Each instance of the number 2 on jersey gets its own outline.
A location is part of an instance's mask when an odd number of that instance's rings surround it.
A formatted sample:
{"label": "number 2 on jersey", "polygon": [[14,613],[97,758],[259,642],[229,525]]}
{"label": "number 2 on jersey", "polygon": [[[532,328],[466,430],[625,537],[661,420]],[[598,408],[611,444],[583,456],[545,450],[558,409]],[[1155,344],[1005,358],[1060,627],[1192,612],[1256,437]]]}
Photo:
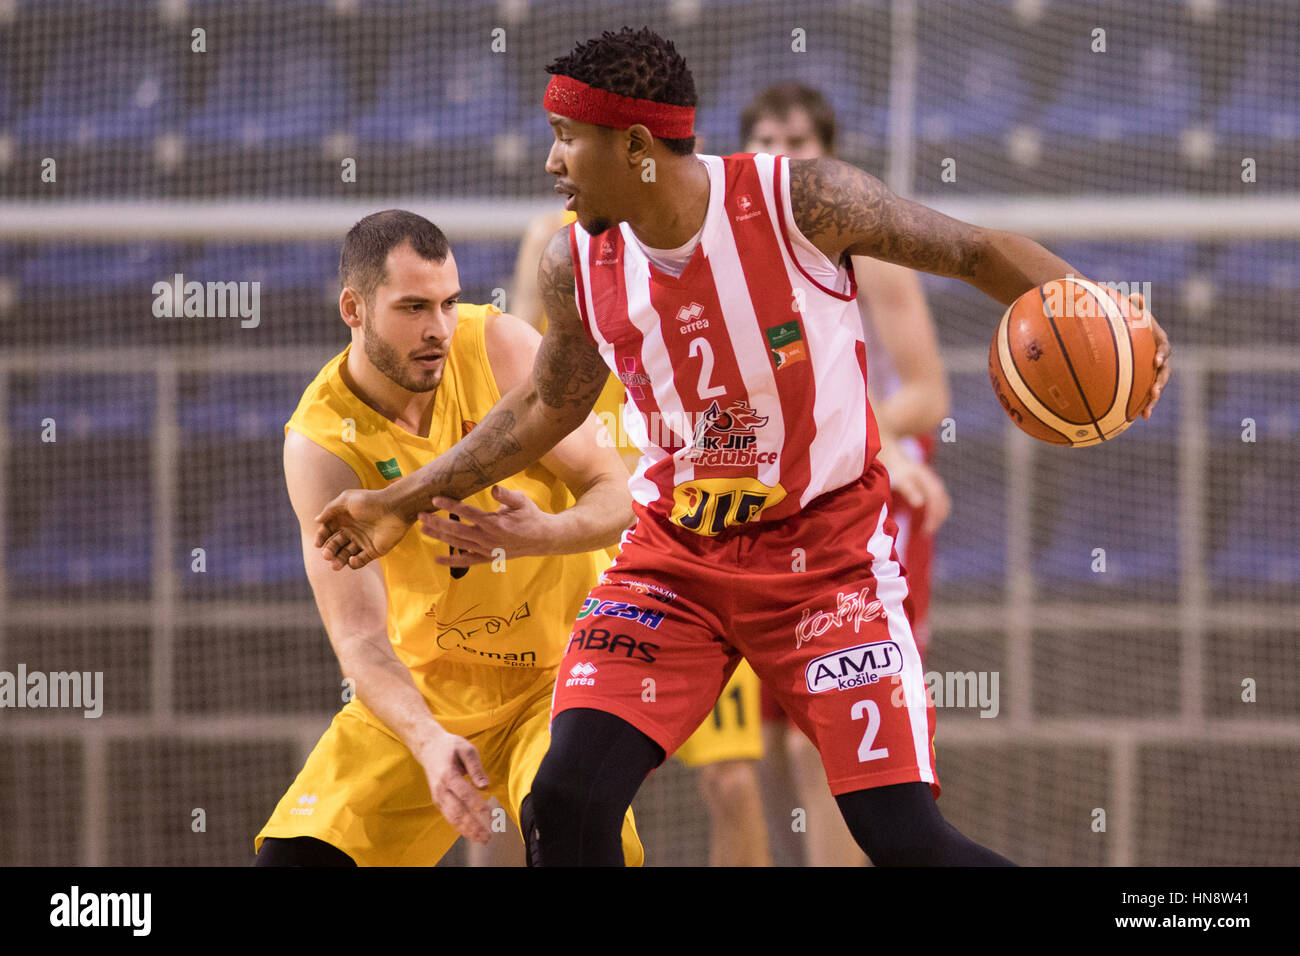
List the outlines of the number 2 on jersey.
{"label": "number 2 on jersey", "polygon": [[880,711],[875,701],[870,699],[864,699],[853,704],[851,712],[851,719],[856,720],[862,719],[865,713],[867,720],[867,727],[858,749],[858,757],[860,763],[889,757],[888,747],[872,748],[881,725]]}
{"label": "number 2 on jersey", "polygon": [[693,358],[698,354],[701,358],[701,368],[697,386],[698,393],[701,399],[712,399],[724,395],[726,390],[724,386],[710,386],[715,361],[712,349],[708,341],[702,337],[695,337],[689,344],[689,355]]}

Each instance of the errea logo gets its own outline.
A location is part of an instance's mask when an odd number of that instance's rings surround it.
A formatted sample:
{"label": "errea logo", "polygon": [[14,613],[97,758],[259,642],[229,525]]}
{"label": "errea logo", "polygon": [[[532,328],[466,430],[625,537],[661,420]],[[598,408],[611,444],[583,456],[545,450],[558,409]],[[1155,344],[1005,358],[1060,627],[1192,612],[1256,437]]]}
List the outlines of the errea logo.
{"label": "errea logo", "polygon": [[318,800],[317,795],[305,793],[296,798],[299,806],[290,809],[290,815],[312,815],[314,811],[314,806]]}
{"label": "errea logo", "polygon": [[585,686],[593,686],[595,682],[592,676],[597,672],[597,668],[589,662],[580,662],[570,669],[570,677],[566,682],[566,686],[572,686],[576,685]]}
{"label": "errea logo", "polygon": [[703,307],[700,303],[692,301],[689,305],[680,307],[677,313],[677,319],[681,324],[680,333],[685,334],[704,329],[709,327],[709,320],[702,317]]}

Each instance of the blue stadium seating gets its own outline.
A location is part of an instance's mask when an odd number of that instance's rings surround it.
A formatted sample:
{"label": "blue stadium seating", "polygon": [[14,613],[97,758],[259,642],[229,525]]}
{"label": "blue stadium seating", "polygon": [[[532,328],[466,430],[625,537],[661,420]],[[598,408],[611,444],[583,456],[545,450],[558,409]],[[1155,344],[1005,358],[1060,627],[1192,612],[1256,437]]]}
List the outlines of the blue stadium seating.
{"label": "blue stadium seating", "polygon": [[[273,467],[239,468],[237,484],[226,483],[224,490],[207,501],[190,503],[200,506],[198,524],[181,535],[193,537],[188,541],[177,541],[177,561],[181,568],[189,569],[193,560],[192,549],[201,546],[205,552],[205,572],[181,574],[179,581],[183,591],[192,594],[230,593],[242,589],[279,586],[300,581],[303,571],[300,532],[289,501],[276,455]],[[249,508],[249,501],[257,502],[256,508]]]}
{"label": "blue stadium seating", "polygon": [[0,278],[17,282],[21,275],[24,256],[21,247],[15,243],[0,241]]}
{"label": "blue stadium seating", "polygon": [[67,439],[92,441],[116,438],[146,438],[152,433],[155,413],[155,398],[152,377],[114,374],[47,374],[35,375],[29,387],[20,387],[22,379],[16,379],[9,401],[9,425],[15,440],[39,441],[42,419],[54,418],[58,443]]}
{"label": "blue stadium seating", "polygon": [[1023,123],[1028,109],[1028,84],[1024,82],[1024,68],[1018,57],[995,37],[982,44],[974,37],[949,30],[929,36],[922,32],[918,40],[918,58],[927,66],[918,72],[915,126],[919,140],[931,142],[975,138],[1002,139],[1018,124]]}
{"label": "blue stadium seating", "polygon": [[1287,461],[1272,466],[1248,469],[1232,502],[1221,539],[1207,543],[1214,584],[1238,591],[1254,584],[1282,586],[1289,589],[1292,600],[1300,583],[1300,473]]}
{"label": "blue stadium seating", "polygon": [[1113,46],[1107,53],[1094,53],[1082,45],[1073,58],[1056,99],[1048,106],[1034,124],[1045,130],[1075,140],[1117,141],[1134,142],[1161,136],[1175,136],[1198,119],[1201,101],[1200,81],[1190,52],[1175,41],[1165,42],[1156,37],[1135,48]]}
{"label": "blue stadium seating", "polygon": [[963,437],[958,437],[959,446],[949,458],[946,454],[939,461],[939,471],[944,477],[953,502],[952,513],[936,534],[933,573],[936,593],[944,593],[946,588],[969,588],[986,592],[981,599],[992,599],[1004,588],[1006,573],[1006,514],[1005,487],[1000,480],[981,480],[966,472],[959,457]]}
{"label": "blue stadium seating", "polygon": [[[497,134],[525,129],[525,112],[508,74],[508,57],[485,55],[480,49],[469,50],[447,42],[432,43],[425,37],[412,37],[394,52],[374,105],[356,120],[351,128],[361,142],[379,145],[392,144],[415,148],[492,148]],[[530,104],[526,115],[532,126],[549,135],[536,104]]]}
{"label": "blue stadium seating", "polygon": [[261,283],[260,294],[292,292],[314,295],[337,283],[339,242],[326,241],[287,243],[211,243],[200,256],[184,265],[186,281],[257,281]]}
{"label": "blue stadium seating", "polygon": [[[303,577],[303,558],[300,543],[300,533],[286,497],[283,503],[286,520],[265,520],[277,510],[270,507],[264,492],[246,492],[231,495],[216,502],[207,514],[205,520],[206,533],[190,548],[184,543],[178,546],[178,565],[190,569],[193,560],[192,547],[204,547],[205,572],[181,575],[182,590],[186,592],[228,592],[233,589],[268,585],[273,586],[296,582]],[[248,500],[258,501],[257,513],[263,518],[255,525],[231,520],[232,516],[248,515]]]}
{"label": "blue stadium seating", "polygon": [[987,372],[948,374],[951,398],[949,414],[955,421],[955,437],[957,442],[972,439],[987,441],[1000,440],[1006,427],[1014,427],[995,396]]}
{"label": "blue stadium seating", "polygon": [[1294,442],[1300,437],[1300,374],[1292,372],[1238,372],[1225,375],[1222,393],[1209,409],[1210,428],[1217,436],[1230,435],[1240,437],[1243,419],[1252,418],[1256,422],[1256,440],[1275,439]]}
{"label": "blue stadium seating", "polygon": [[247,29],[229,43],[229,47],[221,51],[217,75],[207,93],[204,106],[185,123],[185,134],[194,146],[223,148],[291,146],[318,147],[326,136],[343,130],[352,98],[330,45],[312,35],[301,33]]}
{"label": "blue stadium seating", "polygon": [[1080,269],[1085,277],[1100,282],[1127,282],[1132,286],[1143,282],[1172,285],[1186,280],[1192,272],[1195,247],[1193,243],[1185,240],[1153,240],[1149,241],[1073,242],[1047,242],[1049,247],[1066,261]]}
{"label": "blue stadium seating", "polygon": [[1220,336],[1233,343],[1250,343],[1268,346],[1294,346],[1300,343],[1300,324],[1295,323],[1295,301],[1300,292],[1300,241],[1242,241],[1223,244],[1213,266],[1212,285],[1216,299]]}
{"label": "blue stadium seating", "polygon": [[185,439],[264,439],[279,443],[282,438],[284,425],[295,409],[303,391],[312,379],[310,373],[296,374],[286,372],[274,374],[249,374],[215,375],[206,378],[195,394],[181,396],[178,413],[180,428]]}
{"label": "blue stadium seating", "polygon": [[454,243],[453,252],[462,286],[466,292],[465,301],[474,301],[473,294],[487,302],[493,288],[508,288],[512,279],[518,250],[518,243],[512,240],[498,241],[477,240]]}
{"label": "blue stadium seating", "polygon": [[1214,274],[1216,287],[1235,296],[1244,293],[1294,293],[1300,290],[1300,241],[1244,241],[1227,244],[1216,263]]}
{"label": "blue stadium seating", "polygon": [[[1056,587],[1137,588],[1175,588],[1179,579],[1179,530],[1170,513],[1170,502],[1177,501],[1177,476],[1174,468],[1146,469],[1140,486],[1132,480],[1140,464],[1132,461],[1121,467],[1136,469],[1127,479],[1108,472],[1106,462],[1081,459],[1069,482],[1052,490],[1055,499],[1062,502],[1087,501],[1086,505],[1060,507],[1054,516],[1046,545],[1032,554],[1034,578],[1049,589]],[[1106,572],[1092,572],[1094,548],[1106,550]],[[1120,481],[1125,493],[1107,494],[1105,490]],[[1087,455],[1088,451],[1062,450],[1060,454]],[[1169,600],[1176,598],[1176,593],[1166,591]]]}
{"label": "blue stadium seating", "polygon": [[1245,50],[1244,59],[1227,98],[1215,115],[1213,125],[1216,132],[1287,141],[1300,140],[1300,54],[1300,32],[1292,27],[1271,32],[1259,46],[1253,43]]}
{"label": "blue stadium seating", "polygon": [[41,471],[35,530],[31,535],[10,535],[6,556],[10,595],[19,598],[86,586],[147,588],[151,578],[152,499],[147,462],[109,468]]}
{"label": "blue stadium seating", "polygon": [[178,89],[165,49],[154,34],[144,28],[132,33],[128,42],[112,43],[90,32],[79,34],[61,50],[47,70],[38,98],[13,124],[18,143],[30,143],[44,148],[59,145],[92,146],[117,143],[146,147],[158,134],[176,127],[180,117]]}
{"label": "blue stadium seating", "polygon": [[[238,16],[256,15],[268,12],[304,12],[320,16],[336,12],[340,6],[335,0],[186,0],[188,10],[196,15],[209,16],[220,14],[232,14]],[[382,4],[385,0],[366,0],[358,7],[366,7]],[[157,7],[157,0],[146,0],[152,6]],[[409,0],[405,0],[406,4],[410,6]]]}
{"label": "blue stadium seating", "polygon": [[66,296],[70,294],[144,294],[159,280],[170,280],[181,257],[179,245],[172,243],[130,243],[126,244],[54,244],[41,246],[22,266],[22,295],[23,300],[38,300],[47,296]]}
{"label": "blue stadium seating", "polygon": [[[48,14],[52,12],[74,14],[84,11],[88,6],[87,0],[17,0],[17,11],[18,19],[33,14]],[[95,0],[94,5],[95,12],[114,11],[149,14],[156,14],[158,9],[158,0]]]}

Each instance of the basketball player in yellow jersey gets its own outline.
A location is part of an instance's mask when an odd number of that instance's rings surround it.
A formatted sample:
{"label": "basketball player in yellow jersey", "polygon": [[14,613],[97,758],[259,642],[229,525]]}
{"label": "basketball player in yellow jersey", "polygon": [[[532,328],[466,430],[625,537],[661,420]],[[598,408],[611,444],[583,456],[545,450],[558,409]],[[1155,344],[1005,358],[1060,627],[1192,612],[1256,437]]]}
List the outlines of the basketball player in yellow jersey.
{"label": "basketball player in yellow jersey", "polygon": [[[756,764],[763,756],[759,681],[750,664],[742,660],[724,689],[711,714],[674,755],[688,766],[698,770],[699,789],[708,813],[710,828],[709,859],[712,866],[767,866],[772,864]],[[544,331],[545,320],[536,283],[537,265],[547,241],[562,227],[576,220],[575,213],[562,211],[540,215],[530,224],[520,248],[510,302],[514,314]],[[622,436],[621,422],[626,390],[612,373],[593,408],[611,435]],[[618,443],[628,471],[634,471],[641,451],[624,440]],[[610,549],[611,558],[617,554],[616,547]]]}
{"label": "basketball player in yellow jersey", "polygon": [[[460,551],[457,521],[429,513],[383,560],[352,574],[336,574],[313,543],[315,516],[331,499],[350,489],[377,489],[433,460],[476,426],[496,402],[530,373],[540,336],[524,322],[491,307],[460,304],[458,271],[444,235],[428,219],[391,209],[362,219],[348,234],[342,251],[340,310],[353,342],[312,381],[286,428],[284,463],[290,499],[300,522],[306,571],[352,698],[333,721],[255,841],[259,865],[433,865],[461,835],[484,844],[492,827],[484,794],[496,797],[517,826],[529,827],[529,788],[549,744],[549,705],[571,622],[609,559],[605,550],[632,521],[625,469],[594,416],[538,463],[463,502],[433,502],[492,543],[484,552]],[[628,812],[623,829],[624,859],[637,866],[644,857]]]}

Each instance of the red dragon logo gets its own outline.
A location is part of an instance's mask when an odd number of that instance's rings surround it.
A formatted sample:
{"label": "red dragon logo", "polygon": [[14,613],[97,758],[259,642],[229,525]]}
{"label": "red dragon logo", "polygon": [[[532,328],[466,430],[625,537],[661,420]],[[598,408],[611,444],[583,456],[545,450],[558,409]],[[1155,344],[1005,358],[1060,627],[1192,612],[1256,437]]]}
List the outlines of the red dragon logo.
{"label": "red dragon logo", "polygon": [[755,428],[765,425],[770,417],[758,415],[755,409],[742,401],[735,401],[724,411],[715,400],[702,415],[697,427],[697,439],[710,431],[720,434],[752,434]]}

